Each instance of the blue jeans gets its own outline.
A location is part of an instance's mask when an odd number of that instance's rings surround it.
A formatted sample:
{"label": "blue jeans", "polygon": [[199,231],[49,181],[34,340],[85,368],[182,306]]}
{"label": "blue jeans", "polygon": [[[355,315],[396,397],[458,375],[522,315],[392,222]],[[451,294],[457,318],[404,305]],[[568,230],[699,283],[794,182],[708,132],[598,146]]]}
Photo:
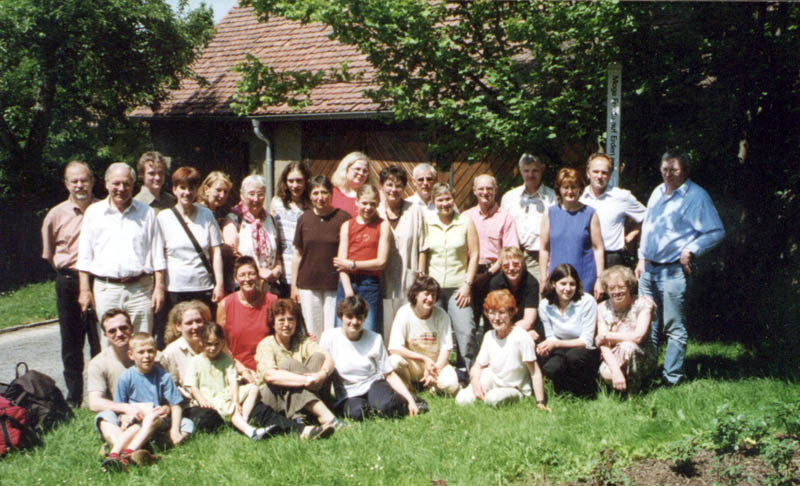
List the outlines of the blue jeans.
{"label": "blue jeans", "polygon": [[662,333],[667,339],[667,344],[664,362],[663,378],[674,384],[685,378],[684,363],[688,338],[688,334],[686,330],[685,310],[687,283],[687,278],[680,263],[658,266],[654,266],[648,262],[639,282],[639,293],[651,297],[656,304],[657,322],[652,326],[651,333],[653,344],[657,347]]}
{"label": "blue jeans", "polygon": [[[362,328],[375,332],[382,336],[383,328],[383,307],[382,303],[380,279],[377,277],[351,274],[350,277],[352,287],[355,294],[362,296],[369,306],[369,311]],[[341,282],[339,282],[337,290],[336,305],[344,299],[345,295]],[[342,322],[337,315],[335,322],[335,327],[342,327]]]}

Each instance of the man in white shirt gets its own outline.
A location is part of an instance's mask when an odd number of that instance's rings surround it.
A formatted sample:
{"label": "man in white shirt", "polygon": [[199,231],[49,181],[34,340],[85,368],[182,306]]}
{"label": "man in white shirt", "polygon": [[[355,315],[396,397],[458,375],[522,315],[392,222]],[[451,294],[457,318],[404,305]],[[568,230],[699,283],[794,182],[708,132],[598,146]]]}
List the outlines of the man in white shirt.
{"label": "man in white shirt", "polygon": [[[155,211],[146,205],[131,198],[136,178],[134,170],[125,163],[112,163],[106,171],[105,182],[109,197],[91,205],[86,211],[82,224],[77,267],[79,271],[80,289],[78,301],[83,311],[93,305],[99,317],[112,308],[118,308],[128,311],[136,332],[152,332],[153,312],[158,311],[164,303],[165,293],[165,281],[164,276],[166,265],[163,239],[157,224]],[[90,276],[94,276],[94,284],[90,285]]]}
{"label": "man in white shirt", "polygon": [[[639,234],[646,209],[629,191],[618,187],[608,188],[610,177],[613,170],[613,161],[607,154],[596,153],[589,156],[587,163],[586,175],[590,182],[580,199],[581,202],[594,208],[597,212],[600,223],[605,252],[605,268],[609,268],[614,265],[624,264],[623,251]],[[635,222],[635,226],[626,234],[625,230],[626,217]]]}
{"label": "man in white shirt", "polygon": [[[525,152],[519,159],[519,168],[524,184],[508,191],[502,198],[501,207],[510,213],[515,220],[520,244],[525,254],[526,269],[538,280],[540,276],[539,261],[541,219],[546,209],[556,203],[556,196],[553,189],[542,184],[542,178],[545,166],[541,158]],[[541,288],[544,282],[539,282]]]}
{"label": "man in white shirt", "polygon": [[435,168],[431,165],[427,163],[416,164],[412,172],[416,192],[405,200],[421,206],[428,210],[435,211],[435,209],[431,193],[433,186],[437,181],[437,173]]}

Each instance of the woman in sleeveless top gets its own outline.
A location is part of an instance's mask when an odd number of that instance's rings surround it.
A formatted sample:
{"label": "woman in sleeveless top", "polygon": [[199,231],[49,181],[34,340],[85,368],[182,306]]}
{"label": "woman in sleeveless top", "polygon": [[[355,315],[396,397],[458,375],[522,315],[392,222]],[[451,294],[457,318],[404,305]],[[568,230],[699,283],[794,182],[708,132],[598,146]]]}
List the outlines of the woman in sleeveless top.
{"label": "woman in sleeveless top", "polygon": [[[346,296],[360,295],[366,300],[371,311],[364,322],[364,328],[382,335],[383,323],[381,288],[381,275],[388,258],[391,230],[388,222],[378,216],[377,209],[379,200],[377,191],[372,185],[364,185],[358,190],[357,197],[358,215],[341,226],[338,256],[332,261],[339,274],[340,279],[337,291],[337,304]],[[341,327],[341,321],[337,318],[336,327]]]}

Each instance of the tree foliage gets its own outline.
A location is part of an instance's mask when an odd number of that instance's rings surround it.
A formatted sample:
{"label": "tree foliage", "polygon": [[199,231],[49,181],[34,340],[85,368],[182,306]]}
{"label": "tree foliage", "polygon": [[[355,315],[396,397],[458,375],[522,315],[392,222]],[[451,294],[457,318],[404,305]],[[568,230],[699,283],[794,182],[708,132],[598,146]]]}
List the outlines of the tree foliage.
{"label": "tree foliage", "polygon": [[[359,48],[376,71],[367,95],[390,110],[395,121],[411,120],[427,131],[433,150],[446,160],[465,151],[476,158],[490,152],[512,157],[524,150],[549,155],[556,165],[579,165],[603,140],[605,125],[605,70],[611,60],[622,64],[623,80],[621,160],[627,166],[622,180],[643,200],[660,180],[657,170],[658,155],[677,145],[693,155],[692,177],[711,192],[723,216],[729,235],[696,277],[692,318],[697,334],[740,338],[756,344],[766,332],[790,337],[798,307],[800,244],[800,164],[800,5],[788,3],[558,2],[525,2],[412,0],[246,0],[264,20],[273,15],[331,26],[331,39]],[[240,85],[241,112],[246,113],[265,101],[283,102],[327,79],[325,73],[309,76],[273,72]],[[765,315],[754,309],[777,306],[776,312]],[[243,64],[243,72],[258,68],[257,63]],[[257,98],[265,90],[271,90],[271,98]]]}
{"label": "tree foliage", "polygon": [[191,74],[189,67],[213,34],[211,10],[203,8],[187,12],[184,4],[179,15],[175,14],[164,0],[0,0],[0,155],[3,165],[3,186],[15,185],[32,190],[40,184],[44,160],[52,157],[93,154],[98,142],[109,142],[115,129],[124,124],[126,113],[136,105],[158,105],[180,78]]}

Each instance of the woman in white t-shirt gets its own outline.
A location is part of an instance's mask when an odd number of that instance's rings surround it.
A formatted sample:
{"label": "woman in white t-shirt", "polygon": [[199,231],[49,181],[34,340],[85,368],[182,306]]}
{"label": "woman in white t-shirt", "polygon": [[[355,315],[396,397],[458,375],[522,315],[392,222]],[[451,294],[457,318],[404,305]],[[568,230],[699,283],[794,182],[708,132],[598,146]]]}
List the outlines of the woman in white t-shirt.
{"label": "woman in white t-shirt", "polygon": [[507,289],[491,291],[484,301],[483,310],[493,329],[484,335],[484,339],[474,365],[470,371],[470,385],[462,389],[456,397],[456,404],[463,405],[479,400],[489,405],[496,406],[506,402],[517,400],[535,394],[538,409],[550,411],[546,405],[542,374],[537,362],[534,342],[528,333],[522,327],[514,325],[512,319],[517,310],[515,299]]}
{"label": "woman in white t-shirt", "polygon": [[[160,211],[157,220],[164,239],[167,268],[167,300],[165,310],[167,311],[180,302],[198,299],[214,309],[214,304],[224,297],[224,283],[221,247],[222,241],[221,232],[213,213],[207,208],[195,203],[196,192],[201,182],[201,176],[194,167],[184,166],[177,169],[172,176],[172,190],[177,199],[176,205],[172,209]],[[181,220],[185,223],[197,242],[210,268],[204,262],[187,233],[181,224]],[[156,331],[156,340],[163,344],[163,325],[158,325]]]}
{"label": "woman in white t-shirt", "polygon": [[[363,324],[369,310],[368,304],[360,295],[346,296],[337,306],[337,314],[342,322],[342,327],[330,329],[323,333],[320,343],[320,348],[332,356],[339,380],[335,383],[336,403],[334,409],[341,410],[345,417],[355,420],[361,420],[367,416],[375,414],[383,416],[417,415],[420,410],[417,402],[398,375],[394,372],[380,334],[364,329]],[[423,408],[427,410],[427,404],[420,400]]]}

